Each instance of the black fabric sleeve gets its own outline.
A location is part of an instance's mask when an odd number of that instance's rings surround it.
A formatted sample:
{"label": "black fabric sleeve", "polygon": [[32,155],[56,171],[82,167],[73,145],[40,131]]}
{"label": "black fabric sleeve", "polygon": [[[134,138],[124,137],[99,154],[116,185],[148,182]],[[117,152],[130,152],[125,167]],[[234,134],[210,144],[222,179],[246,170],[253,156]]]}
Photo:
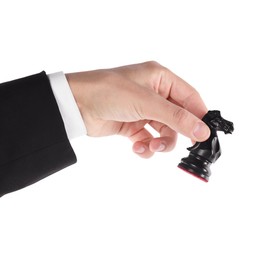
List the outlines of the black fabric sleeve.
{"label": "black fabric sleeve", "polygon": [[13,81],[0,84],[0,196],[13,191],[17,190],[34,183],[76,162],[76,157],[68,139],[62,118],[54,96],[51,87],[49,80],[45,72],[41,73]]}

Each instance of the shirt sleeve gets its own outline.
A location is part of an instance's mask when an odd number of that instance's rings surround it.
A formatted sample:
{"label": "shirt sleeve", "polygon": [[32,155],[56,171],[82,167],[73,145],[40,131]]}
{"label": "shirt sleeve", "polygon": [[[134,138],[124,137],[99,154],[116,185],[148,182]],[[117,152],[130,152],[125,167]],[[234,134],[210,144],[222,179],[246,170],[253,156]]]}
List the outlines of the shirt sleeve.
{"label": "shirt sleeve", "polygon": [[58,73],[49,74],[48,77],[57,103],[64,123],[67,135],[70,140],[84,135],[86,134],[86,128],[82,117],[67,80],[63,72],[56,72]]}

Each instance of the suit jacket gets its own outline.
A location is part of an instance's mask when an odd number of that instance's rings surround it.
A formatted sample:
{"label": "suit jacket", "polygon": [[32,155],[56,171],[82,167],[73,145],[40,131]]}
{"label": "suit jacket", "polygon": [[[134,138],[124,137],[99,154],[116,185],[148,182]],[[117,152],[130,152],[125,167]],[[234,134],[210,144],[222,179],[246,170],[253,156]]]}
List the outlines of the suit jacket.
{"label": "suit jacket", "polygon": [[13,81],[0,84],[0,197],[5,194],[22,188],[38,181],[43,178],[76,162],[76,158],[67,136],[62,118],[60,113],[48,78],[45,72],[41,73]]}

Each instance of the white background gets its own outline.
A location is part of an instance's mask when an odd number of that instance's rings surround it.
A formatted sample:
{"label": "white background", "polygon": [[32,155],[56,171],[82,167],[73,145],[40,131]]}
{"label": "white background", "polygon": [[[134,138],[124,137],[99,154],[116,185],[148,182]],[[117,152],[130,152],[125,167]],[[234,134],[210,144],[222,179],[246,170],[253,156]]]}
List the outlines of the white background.
{"label": "white background", "polygon": [[83,1],[32,1],[26,0],[20,1],[6,0],[0,2],[0,82],[6,81],[39,72],[44,70],[48,73],[59,71],[69,72],[112,67],[151,60],[155,60],[173,71],[194,86],[201,94],[209,109],[221,110],[223,117],[234,122],[236,128],[232,136],[219,133],[223,156],[212,166],[212,176],[208,185],[183,172],[176,167],[182,157],[187,155],[190,141],[181,136],[174,152],[166,154],[156,154],[152,159],[142,160],[132,153],[130,141],[118,136],[99,138],[82,137],[71,141],[78,158],[78,163],[23,190],[7,195],[0,199],[0,258],[4,260],[25,259],[87,259],[91,260],[102,259],[166,259],[199,259],[260,259],[260,223],[259,133],[259,76],[260,46],[259,31],[260,19],[258,1],[249,0],[201,1],[174,0],[144,1],[89,0]]}

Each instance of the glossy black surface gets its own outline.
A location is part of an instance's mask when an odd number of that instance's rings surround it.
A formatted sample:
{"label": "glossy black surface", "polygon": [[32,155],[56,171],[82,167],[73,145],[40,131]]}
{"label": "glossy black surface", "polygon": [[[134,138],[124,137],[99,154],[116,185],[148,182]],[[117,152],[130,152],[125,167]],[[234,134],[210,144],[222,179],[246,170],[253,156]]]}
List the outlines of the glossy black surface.
{"label": "glossy black surface", "polygon": [[202,142],[197,142],[191,147],[187,149],[190,151],[189,156],[182,159],[178,166],[178,167],[187,172],[207,182],[211,174],[210,165],[216,161],[221,155],[221,150],[217,134],[217,131],[222,131],[226,134],[230,134],[234,131],[234,127],[232,122],[226,120],[221,116],[220,111],[216,110],[212,110],[207,113],[202,119],[209,127],[211,131],[211,135],[206,141]]}

